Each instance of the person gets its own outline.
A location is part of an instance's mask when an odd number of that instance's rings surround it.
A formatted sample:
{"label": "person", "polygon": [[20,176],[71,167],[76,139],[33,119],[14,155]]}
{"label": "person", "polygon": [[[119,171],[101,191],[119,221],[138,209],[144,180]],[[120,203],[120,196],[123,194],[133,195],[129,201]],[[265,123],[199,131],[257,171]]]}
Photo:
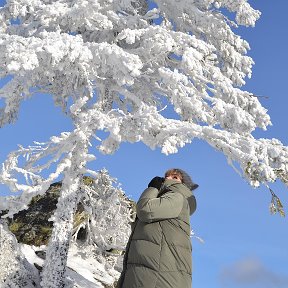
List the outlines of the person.
{"label": "person", "polygon": [[142,194],[136,206],[137,217],[132,227],[132,231],[126,249],[123,262],[123,270],[117,284],[117,288],[192,288],[192,247],[190,239],[190,216],[196,211],[196,200],[192,191],[198,187],[187,173],[181,169],[171,169],[165,172],[164,178],[157,176],[152,179]]}

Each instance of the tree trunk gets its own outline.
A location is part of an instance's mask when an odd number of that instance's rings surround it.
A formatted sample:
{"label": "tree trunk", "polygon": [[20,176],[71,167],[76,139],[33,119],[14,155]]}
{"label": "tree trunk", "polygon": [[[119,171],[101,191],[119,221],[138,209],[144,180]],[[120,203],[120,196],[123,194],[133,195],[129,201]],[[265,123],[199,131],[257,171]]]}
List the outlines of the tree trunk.
{"label": "tree trunk", "polygon": [[[74,143],[76,144],[69,154],[66,160],[70,165],[64,173],[64,177],[62,183],[62,187],[59,199],[58,198],[57,208],[54,215],[54,221],[52,234],[46,252],[46,258],[43,269],[41,285],[44,288],[62,288],[66,286],[66,269],[69,246],[71,241],[73,229],[74,215],[76,211],[78,202],[78,197],[80,193],[80,187],[82,179],[83,167],[85,167],[87,163],[88,146],[89,133],[86,129],[86,137],[84,140],[81,133],[75,135]],[[83,131],[78,127],[82,125],[75,125],[79,131]]]}
{"label": "tree trunk", "polygon": [[[68,253],[68,251],[72,233],[74,215],[77,205],[77,199],[79,191],[80,181],[80,175],[75,175],[75,172],[69,173],[67,172],[63,181],[61,192],[54,217],[54,226],[47,250],[45,262],[42,277],[41,286],[44,288],[60,288],[65,287],[65,276]],[[70,171],[73,170],[71,166]]]}

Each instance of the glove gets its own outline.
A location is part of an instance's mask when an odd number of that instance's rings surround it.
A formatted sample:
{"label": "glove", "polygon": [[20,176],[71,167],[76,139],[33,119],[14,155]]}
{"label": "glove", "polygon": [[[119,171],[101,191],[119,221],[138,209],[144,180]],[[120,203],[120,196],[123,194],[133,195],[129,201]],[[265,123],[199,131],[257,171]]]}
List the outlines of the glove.
{"label": "glove", "polygon": [[164,181],[164,178],[162,177],[157,176],[155,177],[149,182],[148,187],[153,187],[159,190],[160,190],[161,186]]}

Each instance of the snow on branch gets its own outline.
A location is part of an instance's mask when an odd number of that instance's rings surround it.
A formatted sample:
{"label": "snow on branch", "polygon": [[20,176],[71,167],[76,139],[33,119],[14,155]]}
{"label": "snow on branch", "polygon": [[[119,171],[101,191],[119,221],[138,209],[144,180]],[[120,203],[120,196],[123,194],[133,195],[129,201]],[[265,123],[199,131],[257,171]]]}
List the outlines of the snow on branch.
{"label": "snow on branch", "polygon": [[[59,137],[53,136],[48,143],[41,143],[35,142],[35,146],[30,146],[26,148],[20,146],[19,150],[10,153],[6,161],[2,164],[2,168],[0,174],[0,181],[8,186],[12,192],[23,192],[18,196],[5,197],[0,204],[0,210],[7,210],[10,212],[5,216],[9,217],[21,210],[26,209],[32,198],[36,195],[45,193],[51,184],[57,181],[62,174],[72,165],[71,160],[72,154],[77,152],[77,143],[79,141],[78,129],[71,133],[63,132]],[[87,154],[83,160],[84,161],[90,161],[94,159],[93,155]],[[49,173],[49,176],[45,178],[42,175],[45,171]],[[55,170],[51,172],[54,168]]]}
{"label": "snow on branch", "polygon": [[[57,178],[69,165],[69,153],[78,153],[77,141],[88,145],[99,129],[109,133],[97,148],[104,153],[114,153],[123,141],[134,142],[141,141],[153,149],[159,146],[165,154],[176,152],[195,137],[202,139],[225,154],[231,163],[236,162],[241,166],[242,173],[251,185],[257,186],[261,183],[272,182],[278,178],[286,184],[287,148],[273,140],[254,139],[251,134],[256,128],[265,129],[271,124],[269,116],[257,97],[241,88],[247,78],[251,78],[253,59],[246,54],[250,48],[248,43],[233,31],[240,25],[254,26],[261,13],[252,8],[246,0],[196,0],[191,2],[186,0],[172,1],[154,0],[157,7],[150,10],[147,1],[118,0],[114,1],[42,1],[12,0],[0,9],[0,62],[4,64],[0,72],[1,77],[11,77],[7,84],[0,88],[0,97],[5,106],[0,108],[0,126],[16,121],[21,101],[44,92],[53,96],[56,105],[60,105],[76,127],[66,140],[47,145],[46,150],[21,149],[11,154],[2,169],[1,181],[9,185],[13,191],[29,191],[33,194],[40,192],[45,185]],[[34,166],[28,162],[22,167],[16,163],[25,153],[47,163]],[[53,165],[58,167],[44,181],[40,170]],[[20,184],[13,172],[23,175],[30,184]],[[164,117],[165,105],[173,109],[175,114]],[[282,156],[274,157],[270,155],[274,150]],[[225,8],[232,12],[225,15]]]}
{"label": "snow on branch", "polygon": [[[133,204],[127,197],[119,186],[115,187],[116,179],[112,178],[109,175],[107,170],[103,169],[94,174],[93,180],[89,185],[81,185],[81,193],[80,202],[88,216],[83,224],[81,228],[86,230],[86,234],[85,241],[89,243],[97,246],[97,250],[102,253],[115,249],[123,251],[124,250],[129,236],[130,224],[134,219],[130,217]],[[77,229],[74,234],[74,238],[76,239],[80,229]],[[85,184],[85,179],[89,179],[84,177],[82,182]]]}
{"label": "snow on branch", "polygon": [[[278,178],[287,185],[288,161],[288,148],[276,139],[256,139],[251,135],[243,135],[213,128],[214,127],[196,125],[196,124],[173,119],[167,119],[158,114],[157,110],[142,106],[137,113],[123,117],[119,114],[110,115],[110,119],[107,121],[111,126],[109,137],[103,142],[100,148],[103,152],[112,153],[117,149],[120,143],[124,141],[134,142],[141,141],[153,149],[159,146],[164,154],[176,153],[179,148],[192,141],[195,137],[205,141],[225,155],[229,161],[234,161],[238,163],[242,169],[242,174],[252,186],[257,187],[262,183],[273,182]],[[130,125],[131,130],[127,129]]]}

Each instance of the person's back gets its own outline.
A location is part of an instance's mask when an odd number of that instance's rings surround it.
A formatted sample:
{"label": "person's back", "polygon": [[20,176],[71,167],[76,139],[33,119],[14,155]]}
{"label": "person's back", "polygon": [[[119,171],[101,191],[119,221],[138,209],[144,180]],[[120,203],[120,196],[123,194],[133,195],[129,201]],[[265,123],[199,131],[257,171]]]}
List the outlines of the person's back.
{"label": "person's back", "polygon": [[[137,204],[137,216],[136,221],[133,226],[131,235],[127,245],[126,252],[123,263],[123,271],[116,287],[123,288],[191,288],[192,283],[192,259],[191,254],[192,250],[190,238],[190,216],[196,209],[196,201],[190,189],[178,179],[166,177],[164,183],[160,177],[155,177],[150,183],[148,188],[142,194]],[[190,181],[194,185],[192,190],[199,186]]]}

